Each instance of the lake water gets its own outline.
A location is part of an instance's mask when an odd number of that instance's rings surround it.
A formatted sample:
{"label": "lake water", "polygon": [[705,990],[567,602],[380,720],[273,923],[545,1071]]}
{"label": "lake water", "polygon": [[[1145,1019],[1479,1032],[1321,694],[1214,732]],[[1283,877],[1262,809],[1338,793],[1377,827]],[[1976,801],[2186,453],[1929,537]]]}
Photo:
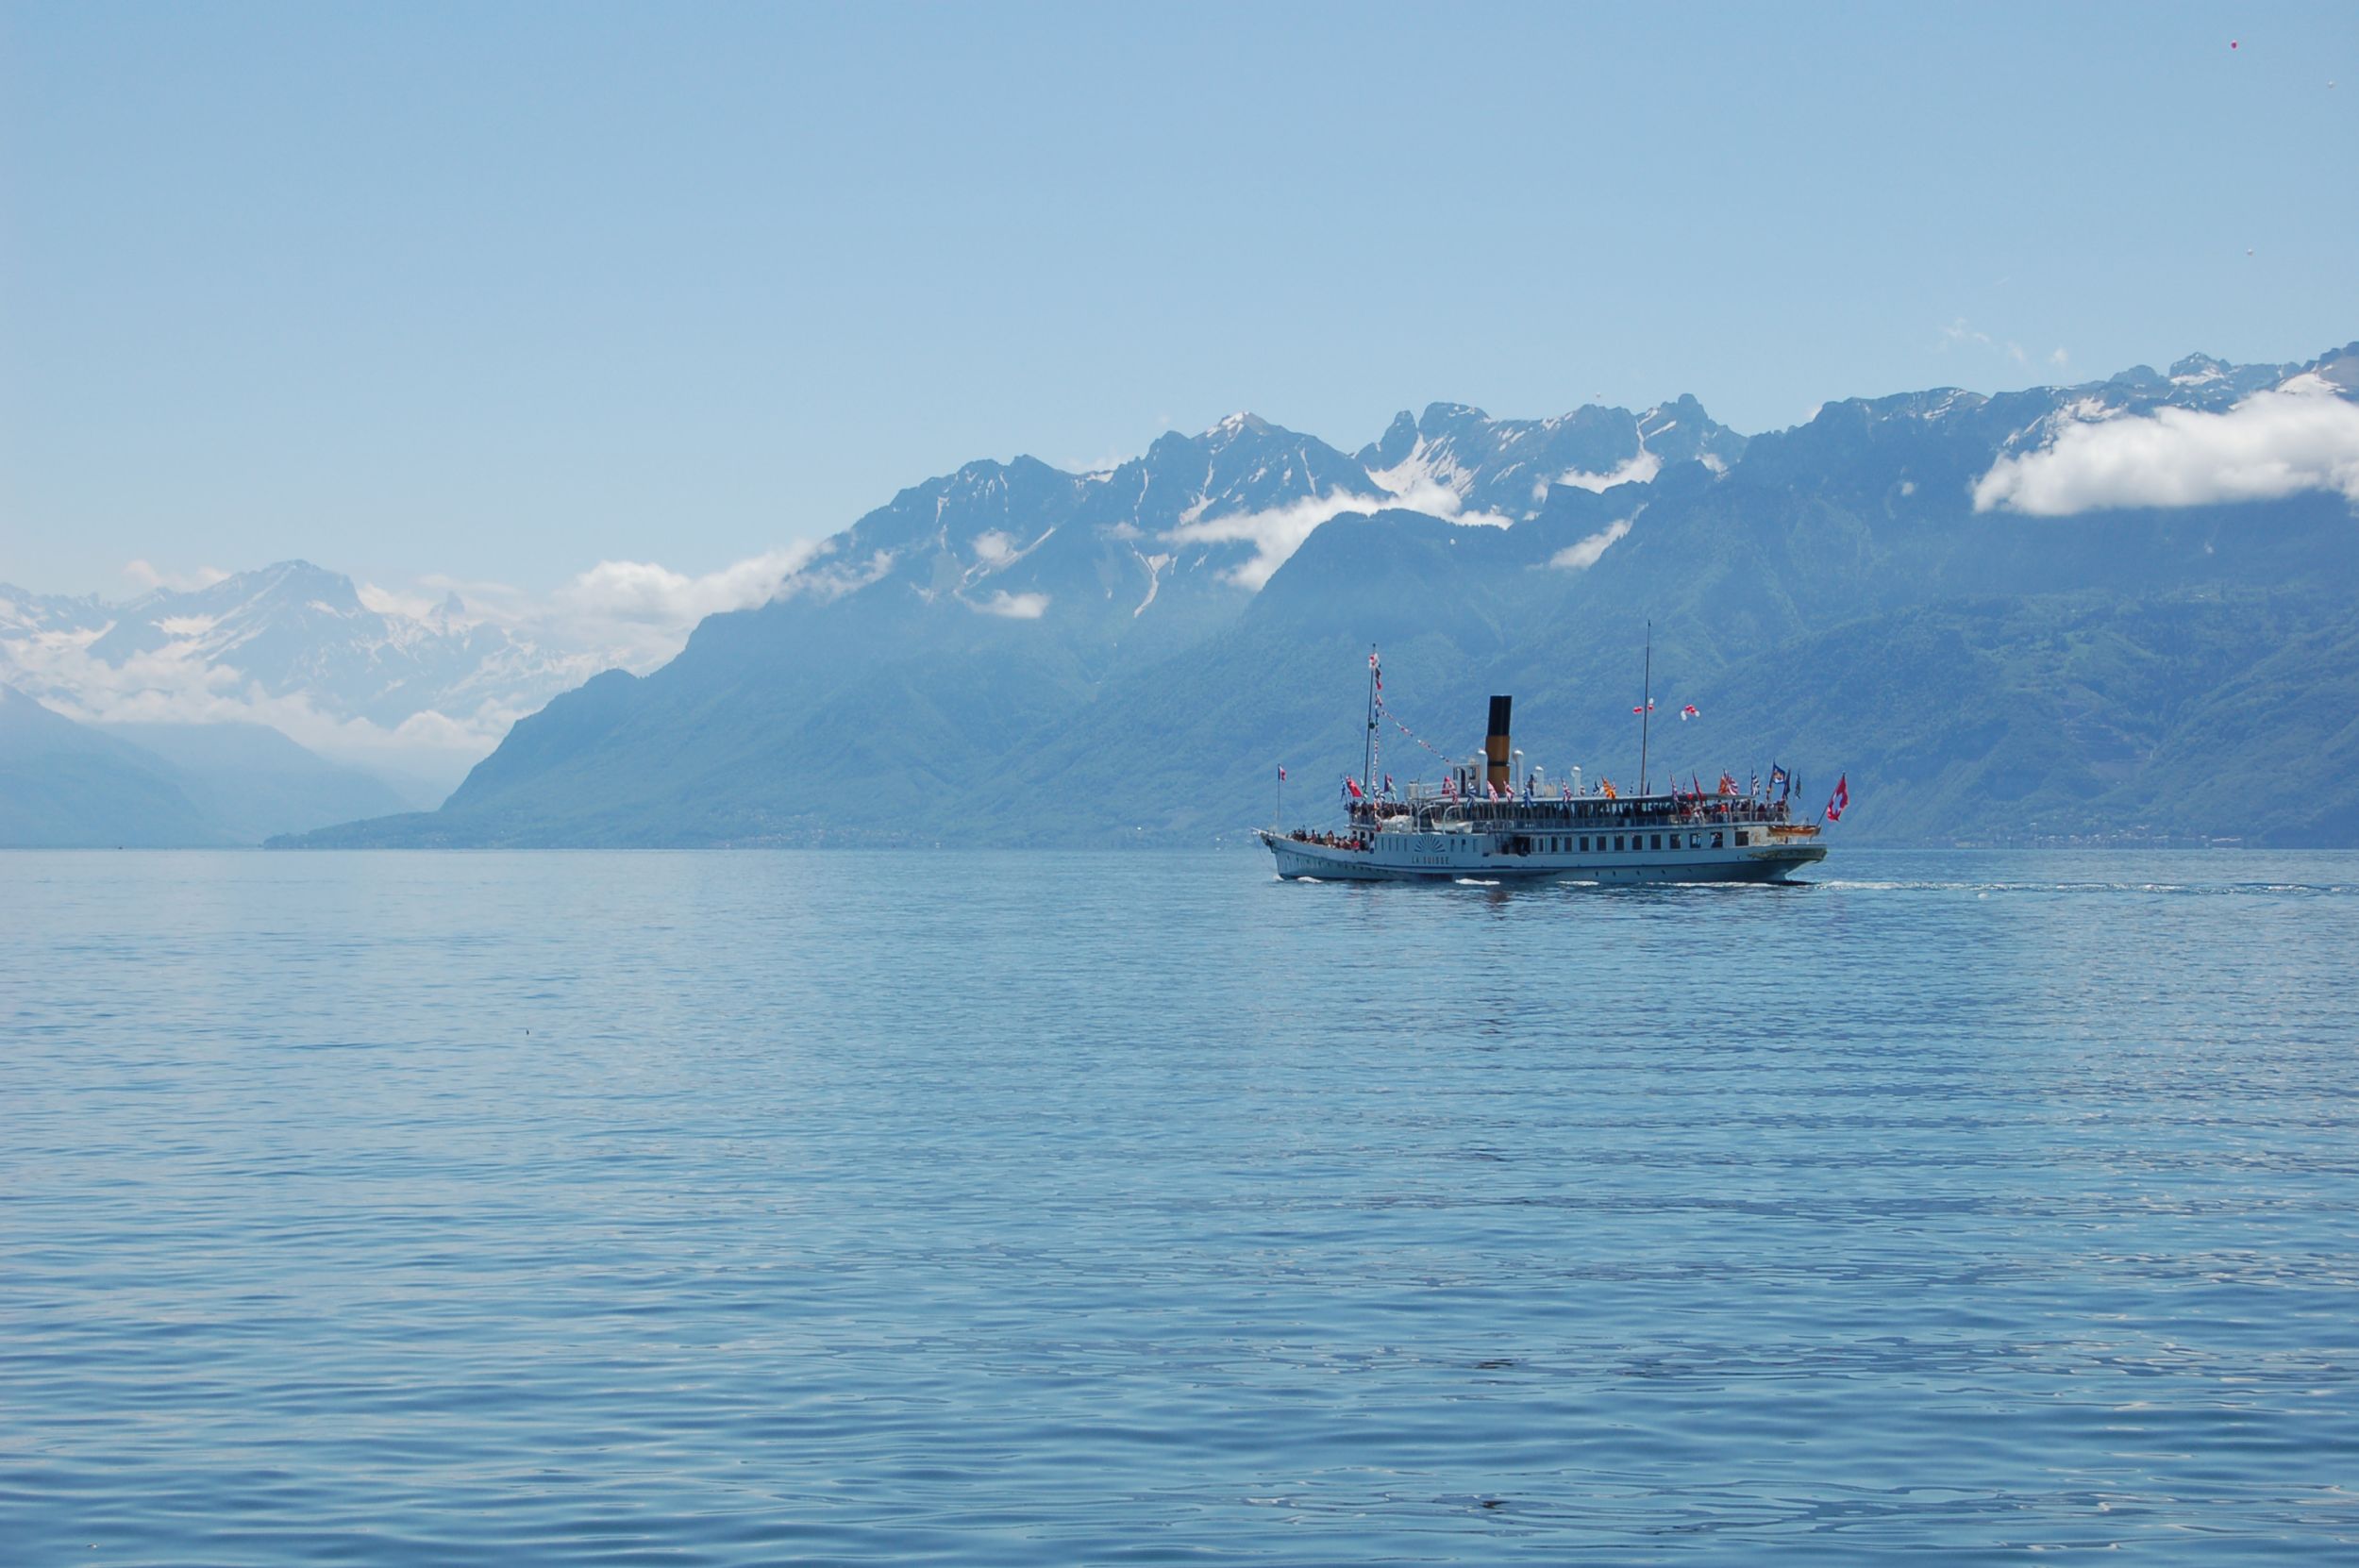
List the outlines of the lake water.
{"label": "lake water", "polygon": [[2359,1554],[2359,856],[1903,854],[1838,851],[1815,887],[1597,891],[1279,885],[1258,855],[18,854],[0,856],[0,1560],[12,1563],[1498,1561],[1826,1563],[1937,1546],[1957,1561],[2115,1547],[2116,1562],[2319,1563]]}

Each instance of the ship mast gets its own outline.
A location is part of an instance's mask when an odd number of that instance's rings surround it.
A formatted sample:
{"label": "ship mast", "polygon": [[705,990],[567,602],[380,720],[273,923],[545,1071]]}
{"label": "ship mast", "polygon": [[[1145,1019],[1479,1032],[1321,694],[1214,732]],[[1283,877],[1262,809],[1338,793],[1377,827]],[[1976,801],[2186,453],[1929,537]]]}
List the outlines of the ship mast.
{"label": "ship mast", "polygon": [[1379,665],[1377,648],[1372,644],[1369,659],[1369,683],[1367,704],[1366,729],[1362,783],[1364,794],[1373,794],[1373,759],[1378,724],[1377,701],[1378,697]]}
{"label": "ship mast", "polygon": [[1640,795],[1650,793],[1648,765],[1648,745],[1652,706],[1650,681],[1651,660],[1651,623],[1649,618],[1647,623],[1647,634],[1642,697],[1642,749]]}

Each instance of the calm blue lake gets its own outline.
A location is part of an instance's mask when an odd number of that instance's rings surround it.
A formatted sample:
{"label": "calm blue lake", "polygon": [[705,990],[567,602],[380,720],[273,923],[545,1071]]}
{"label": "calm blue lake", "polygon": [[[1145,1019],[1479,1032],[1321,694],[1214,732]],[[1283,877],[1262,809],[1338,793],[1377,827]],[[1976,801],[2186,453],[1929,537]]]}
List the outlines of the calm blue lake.
{"label": "calm blue lake", "polygon": [[0,1561],[62,1563],[1865,1561],[1932,1546],[1958,1562],[2116,1547],[2115,1562],[2311,1563],[2359,1559],[2359,856],[2260,854],[1882,854],[1838,849],[1815,887],[1594,891],[1279,885],[1261,855],[13,854],[0,857]]}

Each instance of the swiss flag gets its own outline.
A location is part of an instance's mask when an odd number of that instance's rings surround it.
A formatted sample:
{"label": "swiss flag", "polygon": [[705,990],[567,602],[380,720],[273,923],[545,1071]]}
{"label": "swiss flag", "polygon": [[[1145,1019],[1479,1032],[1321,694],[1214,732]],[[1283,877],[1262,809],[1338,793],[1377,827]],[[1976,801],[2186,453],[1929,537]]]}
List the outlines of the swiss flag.
{"label": "swiss flag", "polygon": [[1831,822],[1839,821],[1849,805],[1848,785],[1848,775],[1841,776],[1824,813],[1826,820]]}

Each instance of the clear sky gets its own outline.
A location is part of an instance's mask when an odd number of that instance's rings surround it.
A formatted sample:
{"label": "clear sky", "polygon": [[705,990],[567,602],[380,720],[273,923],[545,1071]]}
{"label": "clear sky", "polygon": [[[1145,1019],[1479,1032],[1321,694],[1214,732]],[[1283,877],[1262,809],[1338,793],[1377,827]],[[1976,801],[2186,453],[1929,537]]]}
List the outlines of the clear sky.
{"label": "clear sky", "polygon": [[0,576],[38,590],[123,592],[125,561],[239,569],[294,555],[389,584],[439,575],[544,589],[607,557],[700,572],[843,525],[901,487],[981,456],[1094,465],[1244,408],[1352,448],[1397,410],[1445,398],[1521,416],[1693,393],[1739,429],[1782,427],[1831,396],[2078,378],[2200,349],[2240,359],[2302,359],[2359,335],[2359,6],[1386,7],[605,7],[564,5],[0,6]]}

